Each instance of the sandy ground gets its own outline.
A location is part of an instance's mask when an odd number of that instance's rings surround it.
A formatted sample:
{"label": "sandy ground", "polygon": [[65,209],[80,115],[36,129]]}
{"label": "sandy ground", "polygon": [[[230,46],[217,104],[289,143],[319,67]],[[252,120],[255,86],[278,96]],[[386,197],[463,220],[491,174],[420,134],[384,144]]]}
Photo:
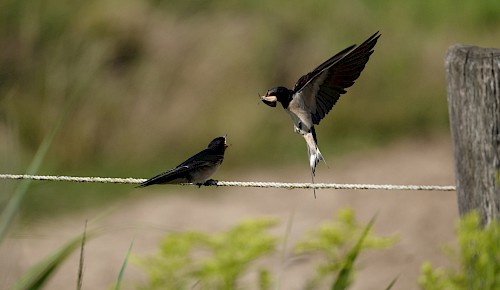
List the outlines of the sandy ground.
{"label": "sandy ground", "polygon": [[[115,281],[131,240],[135,239],[133,253],[138,256],[154,253],[162,236],[170,230],[197,229],[207,231],[225,230],[244,218],[265,216],[278,218],[281,222],[274,230],[277,235],[283,235],[288,220],[293,216],[289,245],[301,238],[306,231],[333,217],[338,210],[345,207],[353,207],[359,220],[364,224],[378,212],[374,232],[379,235],[399,234],[400,240],[392,249],[367,252],[361,256],[358,264],[361,268],[352,289],[384,289],[395,276],[400,275],[394,289],[418,289],[417,281],[423,261],[430,261],[437,265],[445,265],[447,260],[441,251],[441,245],[454,242],[454,229],[458,216],[455,192],[317,190],[318,199],[314,199],[311,190],[219,188],[178,188],[174,186],[159,186],[148,189],[157,193],[143,196],[139,194],[111,208],[88,210],[68,217],[42,221],[15,231],[0,247],[0,289],[6,289],[30,266],[82,231],[84,220],[89,219],[89,228],[100,228],[106,233],[88,242],[86,249],[84,281],[83,289],[107,289]],[[317,173],[317,182],[394,184],[425,184],[448,185],[453,184],[453,174],[451,144],[447,138],[430,138],[432,139],[403,141],[385,148],[339,158],[327,157],[330,169],[320,163]],[[298,167],[271,171],[238,172],[215,177],[226,180],[259,181],[289,181],[308,182],[307,168]],[[281,273],[281,289],[301,289],[305,279],[312,271],[310,261],[287,261],[282,265],[278,254],[275,260],[269,261],[271,268]],[[45,289],[75,289],[79,253],[75,253],[56,274]],[[132,289],[144,280],[144,272],[133,264],[127,268],[124,289]],[[180,194],[161,194],[178,190]]]}

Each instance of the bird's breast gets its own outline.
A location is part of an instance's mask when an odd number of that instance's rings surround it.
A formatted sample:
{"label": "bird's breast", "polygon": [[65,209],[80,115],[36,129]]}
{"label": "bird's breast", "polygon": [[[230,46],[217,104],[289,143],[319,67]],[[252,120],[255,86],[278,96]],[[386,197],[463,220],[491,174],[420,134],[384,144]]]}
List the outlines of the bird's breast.
{"label": "bird's breast", "polygon": [[206,166],[193,171],[190,175],[192,184],[193,183],[202,183],[208,179],[215,173],[222,162],[222,159],[221,161],[216,163],[211,166]]}
{"label": "bird's breast", "polygon": [[287,112],[290,116],[296,128],[298,128],[301,132],[301,134],[309,132],[309,131],[313,124],[312,123],[311,113],[306,107],[301,99],[302,98],[294,98],[290,103]]}

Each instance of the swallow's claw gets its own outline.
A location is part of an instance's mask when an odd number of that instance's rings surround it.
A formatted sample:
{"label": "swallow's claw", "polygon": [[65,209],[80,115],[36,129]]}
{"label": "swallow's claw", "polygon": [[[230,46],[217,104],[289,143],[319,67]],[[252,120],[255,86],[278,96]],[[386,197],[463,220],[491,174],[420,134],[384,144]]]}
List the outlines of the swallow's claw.
{"label": "swallow's claw", "polygon": [[203,184],[205,186],[217,186],[218,182],[218,180],[210,179],[206,180]]}

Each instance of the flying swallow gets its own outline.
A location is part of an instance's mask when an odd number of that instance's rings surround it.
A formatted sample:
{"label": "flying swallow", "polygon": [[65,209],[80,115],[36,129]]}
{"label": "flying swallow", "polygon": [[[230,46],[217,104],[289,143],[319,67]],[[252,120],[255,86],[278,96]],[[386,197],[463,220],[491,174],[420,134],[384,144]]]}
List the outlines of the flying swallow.
{"label": "flying swallow", "polygon": [[343,50],[332,57],[307,74],[299,78],[292,90],[281,86],[270,89],[261,99],[265,104],[275,108],[278,101],[291,117],[293,121],[295,131],[303,136],[307,144],[311,174],[314,183],[315,169],[318,163],[324,159],[318,148],[316,135],[314,125],[319,125],[320,122],[333,107],[340,97],[340,95],[346,93],[345,89],[353,85],[355,80],[359,77],[369,59],[380,35],[378,31],[357,47],[353,45]]}
{"label": "flying swallow", "polygon": [[228,146],[226,143],[226,136],[213,139],[208,145],[207,148],[193,156],[174,168],[151,178],[136,187],[144,187],[156,184],[170,184],[191,183],[199,185],[208,184],[211,180],[206,180],[214,174],[223,161],[225,151]]}

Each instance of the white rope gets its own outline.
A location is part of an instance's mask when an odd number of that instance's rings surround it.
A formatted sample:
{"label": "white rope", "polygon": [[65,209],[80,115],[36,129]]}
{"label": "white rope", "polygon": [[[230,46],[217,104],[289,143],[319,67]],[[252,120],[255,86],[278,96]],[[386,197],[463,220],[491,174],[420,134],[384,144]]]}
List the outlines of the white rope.
{"label": "white rope", "polygon": [[[272,188],[280,188],[293,189],[297,188],[310,189],[339,189],[362,190],[412,190],[435,191],[455,191],[457,187],[453,186],[421,185],[398,185],[354,184],[340,184],[310,183],[294,183],[272,182],[250,182],[228,181],[216,181],[216,183],[209,185],[218,186],[241,187]],[[126,178],[113,178],[91,177],[56,176],[26,175],[0,174],[0,179],[25,179],[45,181],[63,181],[87,183],[105,183],[128,184],[140,184],[148,179]],[[183,185],[195,185],[193,184],[180,184]]]}

